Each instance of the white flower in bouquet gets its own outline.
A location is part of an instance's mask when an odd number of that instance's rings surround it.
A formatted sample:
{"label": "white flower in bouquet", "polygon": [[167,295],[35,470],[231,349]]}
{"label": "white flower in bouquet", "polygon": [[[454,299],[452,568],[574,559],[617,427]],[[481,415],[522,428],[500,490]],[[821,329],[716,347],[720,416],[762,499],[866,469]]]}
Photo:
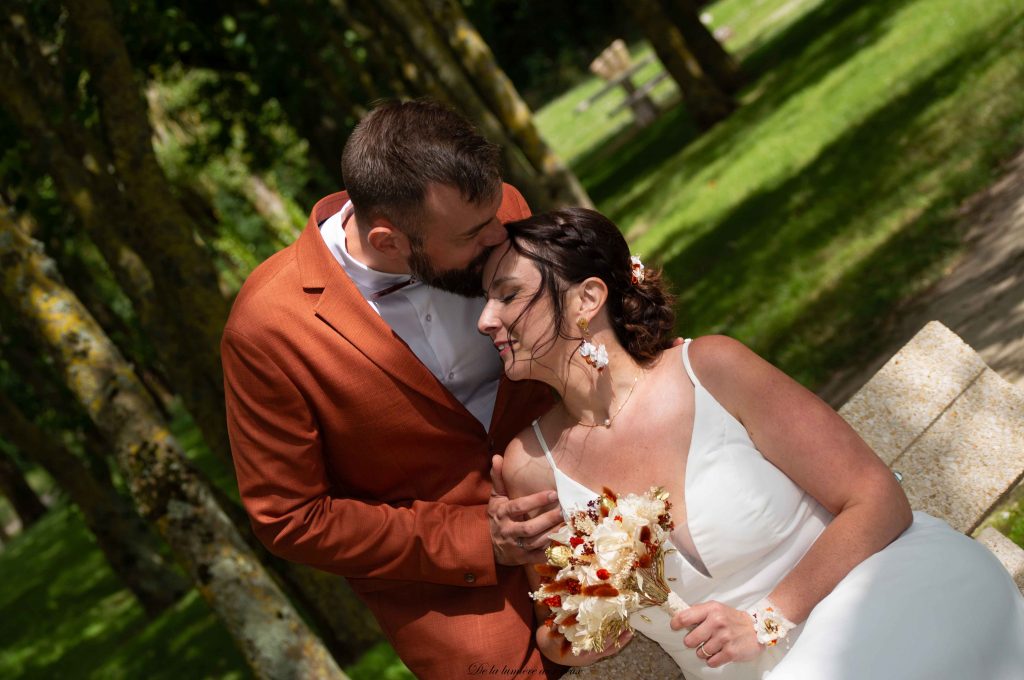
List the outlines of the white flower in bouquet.
{"label": "white flower in bouquet", "polygon": [[541,587],[531,595],[549,607],[553,613],[547,622],[561,633],[574,654],[592,651],[602,652],[607,641],[618,639],[620,633],[629,628],[628,615],[644,606],[661,605],[677,609],[685,605],[668,587],[664,577],[664,546],[672,527],[668,495],[662,488],[653,488],[643,496],[631,494],[620,499],[608,489],[584,509],[571,514],[565,526],[550,535],[552,543],[547,550],[548,564],[536,566],[543,577]]}

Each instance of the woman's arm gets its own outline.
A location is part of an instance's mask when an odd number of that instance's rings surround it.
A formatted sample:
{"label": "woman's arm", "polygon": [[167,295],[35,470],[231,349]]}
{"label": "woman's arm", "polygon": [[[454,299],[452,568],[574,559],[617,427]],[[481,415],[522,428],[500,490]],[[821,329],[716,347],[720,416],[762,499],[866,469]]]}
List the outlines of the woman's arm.
{"label": "woman's arm", "polygon": [[[845,421],[827,404],[737,341],[721,336],[710,336],[693,342],[690,349],[691,365],[705,388],[744,425],[756,447],[765,457],[832,513],[835,517],[796,566],[768,596],[779,612],[795,624],[804,621],[814,607],[859,563],[888,545],[910,525],[912,518],[909,502],[891,471]],[[737,633],[752,627],[747,613],[714,612],[720,632],[736,627]],[[709,629],[700,624],[687,636],[686,643],[696,645],[708,638]],[[690,619],[702,613],[693,611],[680,619],[680,627],[695,625]],[[751,649],[743,640],[729,640],[722,646]],[[708,642],[704,648],[717,653],[718,647]]]}

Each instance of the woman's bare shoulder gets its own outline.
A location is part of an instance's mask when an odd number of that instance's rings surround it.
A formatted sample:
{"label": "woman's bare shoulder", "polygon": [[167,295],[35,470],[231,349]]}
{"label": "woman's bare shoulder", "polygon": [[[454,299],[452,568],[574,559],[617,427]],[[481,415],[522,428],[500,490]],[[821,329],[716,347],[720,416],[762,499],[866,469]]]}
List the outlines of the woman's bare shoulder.
{"label": "woman's bare shoulder", "polygon": [[554,489],[554,478],[547,460],[536,434],[531,426],[524,429],[515,436],[506,447],[503,458],[502,475],[509,497],[513,498],[528,495],[539,491]]}

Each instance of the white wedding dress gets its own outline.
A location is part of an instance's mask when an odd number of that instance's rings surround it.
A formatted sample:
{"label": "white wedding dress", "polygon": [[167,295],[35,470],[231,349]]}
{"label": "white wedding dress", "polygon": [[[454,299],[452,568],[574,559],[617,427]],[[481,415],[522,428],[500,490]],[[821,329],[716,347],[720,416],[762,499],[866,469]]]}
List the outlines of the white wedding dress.
{"label": "white wedding dress", "polygon": [[[631,615],[633,627],[662,646],[690,679],[766,680],[1024,680],[1024,600],[1001,564],[986,548],[925,513],[915,512],[912,525],[886,548],[857,565],[783,642],[762,652],[757,659],[712,669],[682,642],[685,632],[669,628],[670,616],[656,606]],[[687,341],[682,350],[684,367],[695,387],[694,427],[684,480],[687,526],[708,575],[692,565],[677,549],[666,556],[666,574],[673,589],[688,605],[714,600],[743,611],[755,605],[792,569],[831,520],[832,515],[758,452],[743,426],[703,388],[689,364]],[[598,495],[558,470],[536,422],[533,428],[553,470],[563,513],[584,505]]]}

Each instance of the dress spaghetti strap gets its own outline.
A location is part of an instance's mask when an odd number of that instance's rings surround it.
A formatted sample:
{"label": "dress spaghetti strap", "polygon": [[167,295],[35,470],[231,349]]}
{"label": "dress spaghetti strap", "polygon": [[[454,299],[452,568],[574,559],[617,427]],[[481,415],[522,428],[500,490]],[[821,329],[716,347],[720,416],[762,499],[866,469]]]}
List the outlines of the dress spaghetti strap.
{"label": "dress spaghetti strap", "polygon": [[532,426],[535,434],[548,461],[553,470],[557,470],[557,466],[556,466],[551,453],[544,437],[543,436],[539,426],[539,419],[532,422]]}
{"label": "dress spaghetti strap", "polygon": [[692,339],[688,338],[684,340],[683,351],[683,360],[685,369],[688,375],[695,387],[702,387],[692,368],[690,361],[688,352]]}

